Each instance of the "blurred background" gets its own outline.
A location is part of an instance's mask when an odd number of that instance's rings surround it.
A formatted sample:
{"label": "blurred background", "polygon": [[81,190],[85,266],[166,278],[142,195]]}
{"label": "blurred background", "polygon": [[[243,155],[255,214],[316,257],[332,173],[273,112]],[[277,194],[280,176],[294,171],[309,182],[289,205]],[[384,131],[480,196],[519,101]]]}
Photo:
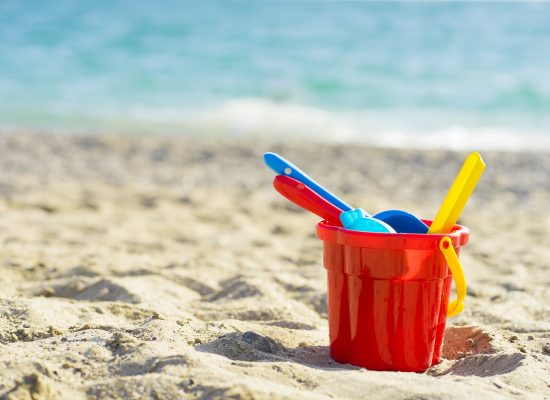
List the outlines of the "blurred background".
{"label": "blurred background", "polygon": [[389,146],[414,147],[525,149],[550,149],[550,3],[385,3],[294,1],[253,2],[211,1],[194,2],[23,0],[0,2],[0,127],[35,131],[64,130],[71,132],[169,133],[206,137],[258,136],[352,142]]}

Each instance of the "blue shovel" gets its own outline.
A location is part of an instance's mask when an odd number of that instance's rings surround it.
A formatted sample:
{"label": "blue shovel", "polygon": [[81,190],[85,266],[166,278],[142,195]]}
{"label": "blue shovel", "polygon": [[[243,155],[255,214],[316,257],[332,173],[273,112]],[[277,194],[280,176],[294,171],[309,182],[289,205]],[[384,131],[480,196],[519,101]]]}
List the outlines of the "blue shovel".
{"label": "blue shovel", "polygon": [[[267,166],[280,175],[286,175],[300,182],[343,211],[341,218],[344,227],[354,229],[353,224],[362,219],[372,219],[380,221],[385,225],[389,225],[393,229],[386,232],[407,233],[428,233],[428,226],[418,218],[411,214],[401,210],[387,210],[371,216],[362,209],[355,209],[337,197],[322,186],[317,183],[301,170],[289,161],[275,153],[268,152],[264,154],[264,160]],[[356,227],[363,225],[359,224]]]}

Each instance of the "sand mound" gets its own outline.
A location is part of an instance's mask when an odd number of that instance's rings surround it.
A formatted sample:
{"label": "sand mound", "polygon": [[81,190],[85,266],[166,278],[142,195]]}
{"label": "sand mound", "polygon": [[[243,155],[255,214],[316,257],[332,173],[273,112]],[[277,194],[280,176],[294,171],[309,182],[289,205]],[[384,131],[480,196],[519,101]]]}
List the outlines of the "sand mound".
{"label": "sand mound", "polygon": [[197,349],[201,351],[206,351],[222,355],[232,360],[249,361],[271,360],[269,361],[284,360],[285,348],[268,336],[263,336],[251,331],[243,333],[238,333],[228,334],[221,337],[210,343],[198,346]]}
{"label": "sand mound", "polygon": [[456,360],[470,355],[490,353],[495,352],[491,344],[492,339],[489,334],[477,327],[465,326],[467,327],[450,327],[446,329],[444,340],[444,344],[442,353],[442,357],[451,360]]}

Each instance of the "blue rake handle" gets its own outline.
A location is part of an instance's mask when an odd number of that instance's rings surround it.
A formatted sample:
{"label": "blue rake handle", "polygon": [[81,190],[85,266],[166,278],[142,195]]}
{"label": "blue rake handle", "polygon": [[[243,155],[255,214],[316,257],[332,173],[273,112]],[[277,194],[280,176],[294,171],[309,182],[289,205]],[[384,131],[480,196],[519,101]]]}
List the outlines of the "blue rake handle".
{"label": "blue rake handle", "polygon": [[288,176],[300,182],[311,189],[326,200],[345,212],[354,209],[351,206],[330,192],[311,178],[305,173],[292,163],[279,155],[271,152],[264,153],[264,161],[268,167],[278,174]]}

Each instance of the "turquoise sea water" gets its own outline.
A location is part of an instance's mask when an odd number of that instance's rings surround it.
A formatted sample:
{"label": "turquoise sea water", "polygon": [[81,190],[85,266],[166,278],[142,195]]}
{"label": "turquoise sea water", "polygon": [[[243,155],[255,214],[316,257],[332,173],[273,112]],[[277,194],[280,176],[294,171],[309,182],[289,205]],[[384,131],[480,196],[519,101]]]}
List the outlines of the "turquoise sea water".
{"label": "turquoise sea water", "polygon": [[35,129],[50,128],[101,131],[167,131],[188,134],[310,136],[336,140],[358,140],[376,143],[402,145],[408,144],[497,147],[550,147],[550,3],[384,3],[292,1],[251,2],[209,1],[196,2],[168,1],[0,0],[0,125]]}

